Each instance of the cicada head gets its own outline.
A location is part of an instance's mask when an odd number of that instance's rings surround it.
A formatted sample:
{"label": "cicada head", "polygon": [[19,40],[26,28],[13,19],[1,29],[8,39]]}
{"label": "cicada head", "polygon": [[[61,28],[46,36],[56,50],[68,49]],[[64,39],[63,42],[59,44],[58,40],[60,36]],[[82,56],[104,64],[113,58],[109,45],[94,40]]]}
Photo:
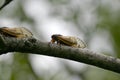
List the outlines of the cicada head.
{"label": "cicada head", "polygon": [[51,41],[53,44],[56,40],[57,43],[59,41],[58,37],[63,35],[58,34],[55,34],[51,36],[52,40]]}
{"label": "cicada head", "polygon": [[55,34],[51,36],[51,38],[57,40],[58,36],[63,36],[59,34]]}

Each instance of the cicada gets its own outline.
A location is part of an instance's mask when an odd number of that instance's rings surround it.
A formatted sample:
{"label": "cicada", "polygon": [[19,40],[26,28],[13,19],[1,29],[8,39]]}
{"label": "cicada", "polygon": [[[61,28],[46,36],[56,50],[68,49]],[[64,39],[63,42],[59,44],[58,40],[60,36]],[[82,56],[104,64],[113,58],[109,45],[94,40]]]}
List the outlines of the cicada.
{"label": "cicada", "polygon": [[71,36],[64,36],[59,34],[55,34],[51,36],[52,40],[51,39],[51,43],[53,43],[57,42],[57,44],[69,46],[77,48],[85,48],[86,46],[86,45],[82,40],[77,37]]}
{"label": "cicada", "polygon": [[7,37],[11,37],[20,38],[32,37],[33,35],[29,30],[23,27],[10,28],[6,27],[2,27],[1,29],[0,27],[0,34],[1,34]]}

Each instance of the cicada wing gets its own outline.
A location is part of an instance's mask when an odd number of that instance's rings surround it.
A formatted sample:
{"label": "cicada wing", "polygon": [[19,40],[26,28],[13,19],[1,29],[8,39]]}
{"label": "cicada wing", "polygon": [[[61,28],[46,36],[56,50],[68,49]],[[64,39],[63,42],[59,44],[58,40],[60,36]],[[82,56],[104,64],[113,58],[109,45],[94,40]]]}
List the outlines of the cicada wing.
{"label": "cicada wing", "polygon": [[65,44],[70,46],[74,45],[74,43],[71,38],[72,37],[66,36],[58,36],[58,40]]}
{"label": "cicada wing", "polygon": [[16,28],[11,29],[6,27],[4,28],[0,28],[0,31],[5,35],[12,36],[16,36],[20,34],[20,31]]}
{"label": "cicada wing", "polygon": [[23,27],[21,27],[21,32],[25,37],[29,37],[33,36],[32,32],[27,29]]}
{"label": "cicada wing", "polygon": [[4,27],[2,28],[0,28],[0,33],[1,33],[6,36],[9,36],[19,38],[30,37],[34,35],[27,29],[23,27],[14,28],[10,28]]}
{"label": "cicada wing", "polygon": [[86,43],[81,40],[82,39],[77,38],[77,47],[80,48],[85,48],[87,46]]}

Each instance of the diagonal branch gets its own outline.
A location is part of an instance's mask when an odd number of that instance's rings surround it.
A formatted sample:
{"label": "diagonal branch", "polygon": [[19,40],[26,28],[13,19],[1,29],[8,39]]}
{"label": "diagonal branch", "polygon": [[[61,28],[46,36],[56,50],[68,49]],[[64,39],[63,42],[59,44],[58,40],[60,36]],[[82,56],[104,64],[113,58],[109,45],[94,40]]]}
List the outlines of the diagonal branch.
{"label": "diagonal branch", "polygon": [[1,10],[6,6],[14,0],[5,0],[4,4],[0,7],[0,11]]}
{"label": "diagonal branch", "polygon": [[[84,63],[95,66],[105,69],[119,73],[120,73],[120,59],[115,58],[110,56],[107,56],[102,54],[98,54],[87,49],[83,49],[73,48],[65,46],[59,46],[54,44],[50,44],[46,42],[47,43],[43,42],[42,42],[34,38],[20,39],[4,37],[5,38],[1,38],[2,36],[0,38],[0,42],[2,41],[3,43],[4,44],[0,44],[0,54],[6,53],[9,52],[16,52],[29,53],[43,55],[52,56],[60,58],[62,58],[75,61]],[[2,45],[2,48],[1,46]]]}

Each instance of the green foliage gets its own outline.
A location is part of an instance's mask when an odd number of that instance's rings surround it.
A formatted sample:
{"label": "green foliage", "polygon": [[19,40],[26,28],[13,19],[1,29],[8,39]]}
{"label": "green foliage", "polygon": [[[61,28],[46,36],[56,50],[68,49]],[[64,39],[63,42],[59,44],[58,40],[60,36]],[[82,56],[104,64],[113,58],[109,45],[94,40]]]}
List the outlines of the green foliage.
{"label": "green foliage", "polygon": [[35,80],[39,80],[39,79],[34,72],[31,65],[29,61],[28,55],[26,54],[22,54],[16,53],[15,55],[14,53],[13,59],[13,63],[11,65],[11,69],[12,69],[11,73],[11,77],[10,80],[30,80],[28,79]]}
{"label": "green foliage", "polygon": [[109,32],[111,36],[111,41],[113,45],[113,48],[118,58],[119,56],[120,58],[120,48],[119,50],[120,46],[120,23],[119,25],[120,18],[120,14],[119,16],[120,12],[120,11],[119,7],[117,10],[113,10],[109,7],[108,6],[108,5],[103,6],[105,5],[100,5],[99,7],[98,5],[97,11],[98,9],[97,13],[98,11],[98,19],[99,21],[97,27],[101,29],[103,29],[109,31]]}

